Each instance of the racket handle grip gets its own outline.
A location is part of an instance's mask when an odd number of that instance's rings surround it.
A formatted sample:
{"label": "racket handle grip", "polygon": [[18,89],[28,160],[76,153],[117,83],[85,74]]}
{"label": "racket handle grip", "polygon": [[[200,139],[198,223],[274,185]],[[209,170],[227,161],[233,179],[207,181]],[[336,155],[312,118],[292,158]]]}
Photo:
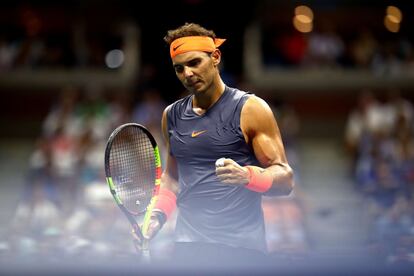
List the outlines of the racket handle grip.
{"label": "racket handle grip", "polygon": [[149,240],[145,239],[144,239],[142,243],[141,255],[141,259],[143,263],[148,264],[151,262],[151,257],[149,247]]}

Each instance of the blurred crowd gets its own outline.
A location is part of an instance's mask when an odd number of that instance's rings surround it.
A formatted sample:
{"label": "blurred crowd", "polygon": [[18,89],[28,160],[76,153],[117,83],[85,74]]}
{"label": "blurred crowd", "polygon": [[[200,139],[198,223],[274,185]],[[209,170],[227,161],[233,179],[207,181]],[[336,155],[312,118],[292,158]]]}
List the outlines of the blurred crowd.
{"label": "blurred crowd", "polygon": [[[394,75],[414,66],[414,44],[410,29],[402,27],[399,33],[393,33],[386,31],[382,21],[375,17],[373,22],[362,24],[362,27],[353,22],[346,22],[348,27],[340,25],[340,19],[335,20],[333,11],[319,18],[312,31],[308,33],[302,33],[294,29],[290,20],[286,20],[283,15],[275,16],[279,11],[268,8],[267,13],[258,18],[262,35],[261,49],[264,63],[268,66],[278,66],[299,68],[358,69],[367,69],[378,75],[390,74]],[[105,55],[112,49],[121,49],[125,44],[125,38],[117,25],[108,23],[108,21],[97,18],[103,27],[97,28],[96,24],[88,22],[87,18],[76,17],[77,10],[58,8],[45,12],[43,9],[29,5],[22,5],[10,11],[15,15],[17,21],[0,28],[0,71],[4,71],[22,68],[28,68],[35,69],[43,67],[75,68],[84,67],[105,67]],[[377,9],[371,13],[380,13]],[[338,13],[342,16],[340,9]]]}
{"label": "blurred crowd", "polygon": [[105,21],[101,23],[102,27],[98,28],[95,26],[87,26],[84,21],[79,18],[72,15],[73,11],[69,11],[65,12],[63,8],[47,11],[40,8],[36,8],[27,4],[15,9],[10,9],[9,12],[15,15],[15,22],[9,22],[0,26],[0,72],[2,72],[18,69],[63,68],[105,67],[106,54],[113,49],[121,49],[124,45],[124,40],[117,27],[113,24],[106,26]]}
{"label": "blurred crowd", "polygon": [[347,149],[352,161],[351,174],[358,190],[364,198],[364,210],[370,229],[368,243],[374,255],[389,262],[413,262],[414,244],[414,128],[414,110],[413,105],[410,101],[403,97],[398,89],[390,89],[382,95],[367,89],[361,92],[358,96],[357,106],[349,115],[345,132],[345,138]]}
{"label": "blurred crowd", "polygon": [[39,34],[27,35],[19,32],[15,33],[5,32],[0,30],[0,72],[3,72],[18,69],[60,68],[82,68],[87,67],[104,68],[106,55],[111,49],[121,49],[123,45],[122,37],[111,33],[91,34],[86,31],[80,30],[78,34],[64,34],[60,33],[52,34]]}
{"label": "blurred crowd", "polygon": [[262,47],[263,53],[263,60],[267,66],[279,66],[297,68],[305,68],[312,69],[316,68],[333,69],[365,69],[370,71],[376,75],[397,75],[402,71],[414,67],[414,46],[412,38],[407,35],[392,35],[384,36],[383,32],[378,33],[373,29],[366,26],[352,31],[352,33],[341,32],[332,21],[322,22],[311,33],[302,33],[295,31],[290,31],[282,30],[272,25],[268,26],[264,25],[262,28],[264,39]]}
{"label": "blurred crowd", "polygon": [[26,182],[13,219],[8,230],[6,251],[2,251],[9,258],[19,257],[36,258],[50,257],[57,258],[67,255],[74,257],[85,255],[111,257],[114,253],[126,254],[132,250],[127,221],[123,221],[106,184],[104,170],[104,154],[106,142],[112,130],[124,122],[139,122],[149,128],[161,145],[159,127],[162,112],[165,106],[158,91],[154,89],[142,92],[138,103],[134,106],[133,95],[126,91],[118,91],[114,93],[107,93],[100,87],[92,86],[84,88],[70,87],[63,88],[58,98],[43,121],[42,130],[37,140],[29,161],[29,168],[26,174]]}

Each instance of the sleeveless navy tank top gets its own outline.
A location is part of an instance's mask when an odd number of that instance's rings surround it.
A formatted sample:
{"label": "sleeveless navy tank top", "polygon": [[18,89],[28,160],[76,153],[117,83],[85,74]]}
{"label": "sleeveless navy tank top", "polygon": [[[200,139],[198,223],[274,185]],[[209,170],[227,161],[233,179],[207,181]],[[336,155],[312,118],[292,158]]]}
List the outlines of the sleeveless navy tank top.
{"label": "sleeveless navy tank top", "polygon": [[246,143],[240,127],[240,116],[242,107],[250,95],[235,88],[226,87],[224,92],[215,104],[208,109],[203,115],[198,115],[193,111],[192,102],[192,94],[172,104],[168,112],[167,124],[170,144],[170,152],[177,160],[179,183],[179,192],[177,198],[178,214],[175,234],[177,242],[201,242],[220,243],[235,247],[240,247],[266,251],[265,233],[263,213],[261,205],[261,194],[249,190],[242,186],[229,185],[222,183],[215,174],[215,161],[221,157],[230,158],[242,166],[259,164],[252,150]]}

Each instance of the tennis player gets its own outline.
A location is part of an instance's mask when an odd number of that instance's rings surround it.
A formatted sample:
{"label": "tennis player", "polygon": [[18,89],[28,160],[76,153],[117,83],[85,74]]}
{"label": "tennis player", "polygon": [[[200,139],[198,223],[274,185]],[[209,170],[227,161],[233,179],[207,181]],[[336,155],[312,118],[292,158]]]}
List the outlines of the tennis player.
{"label": "tennis player", "polygon": [[232,264],[253,264],[266,260],[265,226],[261,204],[262,196],[288,195],[293,189],[293,172],[287,161],[279,129],[273,114],[267,103],[259,97],[228,86],[222,80],[219,70],[221,55],[219,48],[225,41],[216,37],[214,32],[194,23],[187,23],[177,29],[168,31],[164,39],[169,45],[171,61],[177,77],[188,91],[189,95],[168,106],[164,111],[162,121],[162,128],[168,147],[166,167],[162,175],[158,198],[146,237],[151,240],[178,206],[174,261],[191,264],[215,263]]}

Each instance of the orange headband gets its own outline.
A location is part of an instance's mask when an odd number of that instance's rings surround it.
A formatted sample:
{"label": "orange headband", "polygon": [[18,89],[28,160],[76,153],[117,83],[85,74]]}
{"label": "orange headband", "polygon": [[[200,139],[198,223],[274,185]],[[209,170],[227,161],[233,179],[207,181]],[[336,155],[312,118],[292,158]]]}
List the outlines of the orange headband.
{"label": "orange headband", "polygon": [[172,59],[177,55],[187,52],[192,51],[199,51],[212,52],[223,43],[226,39],[213,38],[205,36],[185,36],[187,37],[182,37],[175,40],[170,44],[170,55]]}

